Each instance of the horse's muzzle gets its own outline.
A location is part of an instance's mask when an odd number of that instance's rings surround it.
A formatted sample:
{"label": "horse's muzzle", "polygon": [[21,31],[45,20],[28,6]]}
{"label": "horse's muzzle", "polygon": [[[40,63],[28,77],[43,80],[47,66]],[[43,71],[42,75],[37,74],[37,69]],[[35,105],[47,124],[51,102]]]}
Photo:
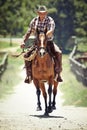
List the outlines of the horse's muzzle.
{"label": "horse's muzzle", "polygon": [[47,53],[47,52],[45,48],[39,48],[39,56],[42,57]]}

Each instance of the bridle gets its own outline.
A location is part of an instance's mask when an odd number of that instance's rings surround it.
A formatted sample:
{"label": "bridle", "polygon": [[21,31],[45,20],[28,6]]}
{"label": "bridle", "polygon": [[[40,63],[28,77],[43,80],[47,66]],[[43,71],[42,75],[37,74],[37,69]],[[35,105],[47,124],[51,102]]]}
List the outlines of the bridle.
{"label": "bridle", "polygon": [[48,52],[47,51],[46,45],[47,47],[46,43],[47,45],[47,41],[46,34],[44,32],[40,32],[38,35],[38,45],[37,43],[38,49],[38,55],[41,57],[46,56],[44,55]]}

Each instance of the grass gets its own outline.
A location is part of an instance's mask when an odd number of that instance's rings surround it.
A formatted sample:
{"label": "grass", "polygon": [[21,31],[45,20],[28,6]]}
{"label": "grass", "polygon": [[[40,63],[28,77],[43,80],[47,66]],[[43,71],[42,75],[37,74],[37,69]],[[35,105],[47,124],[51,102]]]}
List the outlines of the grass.
{"label": "grass", "polygon": [[63,70],[62,74],[64,82],[60,84],[60,89],[63,94],[63,97],[61,97],[65,100],[64,101],[63,105],[67,105],[82,106],[87,107],[87,86],[85,86],[80,82],[77,81],[75,75],[71,72],[70,67],[69,61],[68,59],[68,55],[64,55],[63,58]]}
{"label": "grass", "polygon": [[14,85],[15,87],[21,80],[21,78],[19,74],[20,74],[20,67],[22,63],[23,65],[22,60],[16,59],[11,58],[13,57],[9,57],[8,61],[8,65],[6,70],[3,74],[1,78],[0,85],[0,98],[2,98],[8,95],[8,94],[13,92]]}
{"label": "grass", "polygon": [[12,43],[12,47],[9,42],[8,40],[8,42],[2,41],[0,41],[0,49],[5,48],[14,47],[18,45],[17,43]]}
{"label": "grass", "polygon": [[87,53],[87,43],[83,44],[85,43],[81,43],[79,44],[78,45],[78,50],[83,51],[81,52],[85,52],[86,51]]}
{"label": "grass", "polygon": [[[2,99],[2,98],[7,96],[8,94],[13,92],[14,86],[16,86],[21,80],[21,78],[19,74],[20,74],[20,67],[23,63],[23,60],[19,58],[14,58],[9,55],[8,59],[8,63],[7,68],[4,72],[1,77],[0,84],[0,99]],[[0,42],[0,48],[5,49],[6,47],[6,50],[9,46],[9,43],[7,42]],[[16,46],[18,45],[14,43],[14,44],[11,48],[15,46]],[[0,59],[2,58],[0,55],[1,58]]]}
{"label": "grass", "polygon": [[21,78],[19,74],[20,74],[20,66],[23,64],[21,58],[20,61],[18,57],[18,59],[15,59],[11,57],[9,57],[8,61],[8,65],[6,70],[3,74],[1,78],[0,85],[0,98],[2,98],[8,95],[8,94],[13,92],[14,86],[16,86],[21,80]]}
{"label": "grass", "polygon": [[0,56],[0,64],[2,61],[3,55],[1,53]]}

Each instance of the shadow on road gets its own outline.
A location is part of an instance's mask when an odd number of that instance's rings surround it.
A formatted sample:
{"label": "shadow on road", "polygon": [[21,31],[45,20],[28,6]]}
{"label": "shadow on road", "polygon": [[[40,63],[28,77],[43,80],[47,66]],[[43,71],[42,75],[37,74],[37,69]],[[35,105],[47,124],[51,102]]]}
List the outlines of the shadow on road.
{"label": "shadow on road", "polygon": [[49,116],[43,115],[29,115],[33,117],[37,117],[41,119],[42,118],[64,118],[66,117],[60,116],[53,116],[47,115]]}

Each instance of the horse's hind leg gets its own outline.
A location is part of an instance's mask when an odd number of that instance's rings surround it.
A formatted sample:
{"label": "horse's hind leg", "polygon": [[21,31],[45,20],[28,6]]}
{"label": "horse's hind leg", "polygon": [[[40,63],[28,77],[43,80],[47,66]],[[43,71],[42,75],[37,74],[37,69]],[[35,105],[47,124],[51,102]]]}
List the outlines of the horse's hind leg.
{"label": "horse's hind leg", "polygon": [[58,82],[54,81],[54,85],[53,92],[53,97],[52,108],[55,109],[56,109],[56,105],[55,107],[56,103],[56,99],[57,91]]}
{"label": "horse's hind leg", "polygon": [[41,92],[39,88],[35,88],[38,90],[36,90],[37,98],[37,111],[38,111],[42,110],[41,106],[40,97]]}

